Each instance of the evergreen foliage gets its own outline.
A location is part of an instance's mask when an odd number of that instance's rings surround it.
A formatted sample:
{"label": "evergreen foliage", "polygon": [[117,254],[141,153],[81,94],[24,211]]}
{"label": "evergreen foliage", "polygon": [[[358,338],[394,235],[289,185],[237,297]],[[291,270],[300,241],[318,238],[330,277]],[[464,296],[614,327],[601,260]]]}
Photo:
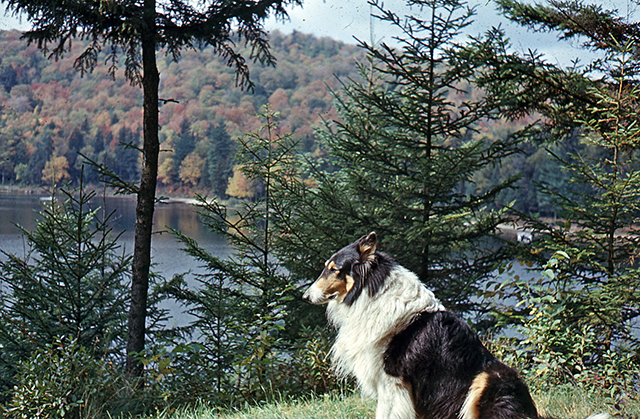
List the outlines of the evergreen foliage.
{"label": "evergreen foliage", "polygon": [[110,213],[99,219],[99,209],[91,209],[94,193],[80,189],[69,191],[61,190],[60,195],[54,194],[50,202],[45,204],[34,232],[22,230],[31,247],[29,253],[23,258],[6,253],[8,260],[0,263],[0,272],[3,290],[1,295],[0,328],[0,367],[3,392],[13,380],[16,365],[38,349],[42,349],[62,338],[74,340],[78,346],[86,348],[92,356],[121,359],[126,328],[126,311],[131,258],[117,242],[118,236],[113,234],[109,225]]}
{"label": "evergreen foliage", "polygon": [[[185,247],[185,251],[192,256],[208,270],[206,274],[196,276],[197,287],[190,286],[184,277],[177,277],[166,287],[166,292],[187,306],[196,319],[187,329],[202,338],[203,345],[198,355],[197,364],[202,366],[215,393],[201,395],[208,400],[226,405],[236,404],[241,400],[253,402],[263,399],[275,391],[285,394],[302,394],[312,386],[319,392],[327,389],[331,384],[323,355],[321,365],[302,366],[309,357],[318,354],[319,348],[312,349],[307,342],[302,341],[306,353],[296,354],[301,322],[292,311],[300,304],[300,293],[296,289],[296,282],[278,257],[277,236],[281,229],[280,224],[288,222],[286,211],[274,197],[279,184],[286,181],[295,174],[293,157],[298,143],[289,133],[282,134],[278,125],[277,114],[267,108],[261,116],[266,121],[261,128],[238,140],[237,156],[238,170],[261,192],[254,199],[244,201],[239,209],[232,210],[216,199],[212,200],[198,195],[198,205],[202,221],[211,231],[226,239],[233,252],[230,256],[213,255],[201,247],[192,239],[176,231],[176,235]],[[305,374],[308,368],[325,368],[316,375]],[[278,388],[271,388],[277,382]]]}
{"label": "evergreen foliage", "polygon": [[[499,104],[490,97],[472,91],[477,69],[457,58],[457,37],[470,22],[473,13],[462,1],[413,1],[425,13],[402,19],[375,1],[381,18],[395,25],[403,34],[397,39],[400,48],[362,43],[369,59],[359,66],[360,81],[351,79],[336,97],[341,120],[327,123],[319,133],[330,154],[327,162],[330,166],[308,174],[312,180],[291,191],[286,199],[296,199],[291,216],[298,222],[287,233],[299,241],[288,245],[301,254],[321,255],[325,258],[358,235],[374,230],[380,235],[387,251],[412,270],[453,310],[467,312],[476,307],[472,299],[478,294],[478,284],[489,276],[504,256],[496,244],[497,226],[508,218],[499,206],[493,206],[499,193],[513,184],[517,176],[483,187],[473,184],[475,174],[485,167],[496,167],[506,157],[518,152],[520,137],[513,135],[491,140],[482,133],[482,123],[498,117]],[[322,251],[313,247],[317,242]]]}
{"label": "evergreen foliage", "polygon": [[[605,58],[593,62],[580,73],[571,69],[567,72],[550,66],[537,66],[535,62],[514,55],[510,58],[535,70],[517,73],[520,80],[545,80],[563,73],[580,82],[551,86],[544,93],[548,99],[533,103],[532,107],[543,114],[556,133],[579,139],[581,147],[564,155],[550,152],[564,170],[567,183],[561,188],[542,178],[538,188],[548,196],[560,220],[556,222],[526,216],[526,225],[533,235],[533,242],[519,247],[522,260],[541,274],[536,279],[516,277],[506,284],[495,284],[496,295],[513,297],[524,303],[513,307],[501,307],[508,317],[507,322],[522,322],[526,339],[521,343],[525,348],[533,344],[535,354],[530,367],[549,379],[549,383],[569,381],[606,389],[615,397],[635,396],[628,381],[637,379],[639,371],[638,349],[640,342],[633,329],[640,313],[638,298],[640,272],[635,255],[640,239],[638,228],[640,173],[638,157],[638,65],[636,55],[637,23],[629,23],[600,7],[579,3],[530,6],[500,0],[504,12],[523,23],[561,31],[563,37],[585,36],[584,47],[601,51]],[[570,96],[576,99],[575,104],[562,100]]]}
{"label": "evergreen foliage", "polygon": [[86,348],[78,345],[77,340],[57,339],[30,354],[29,358],[21,361],[18,366],[17,383],[11,401],[6,404],[6,410],[3,417],[14,419],[49,418],[93,419],[112,417],[108,413],[116,398],[117,393],[122,390],[118,377],[110,364],[104,359],[98,359]]}
{"label": "evergreen foliage", "polygon": [[[143,142],[140,148],[142,161],[137,197],[134,252],[132,262],[131,288],[127,348],[127,370],[136,377],[142,377],[143,367],[133,355],[144,351],[151,259],[151,241],[158,175],[160,146],[159,135],[159,90],[160,76],[157,65],[156,51],[161,47],[177,61],[182,49],[193,49],[205,45],[212,47],[216,55],[224,57],[228,66],[233,67],[236,83],[240,87],[254,85],[249,79],[249,72],[245,57],[236,47],[238,40],[251,47],[249,58],[272,65],[276,62],[270,51],[267,36],[263,28],[263,20],[272,15],[283,20],[287,15],[284,5],[300,4],[300,0],[269,0],[221,2],[214,1],[197,4],[175,0],[170,5],[152,0],[136,1],[122,0],[106,4],[89,0],[78,3],[42,1],[6,0],[7,9],[16,14],[24,14],[33,27],[22,35],[56,60],[70,51],[72,41],[77,38],[90,41],[85,49],[75,58],[74,68],[82,74],[93,71],[99,61],[99,55],[106,46],[109,51],[106,62],[109,74],[114,77],[120,63],[119,54],[124,55],[124,75],[132,84],[141,87],[143,92],[142,117]],[[64,160],[58,163],[64,169]],[[187,179],[193,183],[193,175]]]}

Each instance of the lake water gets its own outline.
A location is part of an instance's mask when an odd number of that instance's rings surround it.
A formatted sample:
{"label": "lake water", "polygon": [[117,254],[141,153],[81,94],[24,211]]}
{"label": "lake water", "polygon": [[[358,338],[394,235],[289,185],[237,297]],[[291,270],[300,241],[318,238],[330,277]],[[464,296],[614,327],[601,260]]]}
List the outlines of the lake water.
{"label": "lake water", "polygon": [[[197,262],[180,249],[180,244],[168,231],[168,227],[173,228],[194,239],[205,249],[215,255],[225,256],[229,254],[229,249],[224,240],[208,231],[199,221],[195,207],[184,200],[171,200],[166,203],[157,204],[154,216],[154,235],[152,241],[152,260],[155,265],[153,269],[169,280],[173,275],[189,272],[202,274],[205,270],[198,266]],[[43,209],[43,204],[48,197],[43,195],[10,194],[0,192],[0,251],[23,257],[28,251],[28,244],[16,224],[31,232],[36,226],[37,213]],[[115,211],[110,223],[115,233],[123,232],[119,241],[129,254],[133,252],[136,197],[105,197],[97,196],[91,203],[92,208],[104,208],[108,212]],[[162,306],[168,308],[172,316],[172,323],[176,325],[184,325],[189,319],[175,303],[168,302]],[[529,273],[525,267],[515,264],[511,275],[518,274],[522,279],[538,275]],[[0,253],[0,260],[6,260],[6,256]],[[510,276],[505,273],[505,279]]]}
{"label": "lake water", "polygon": [[[199,222],[195,207],[183,200],[170,200],[166,203],[157,204],[154,214],[154,235],[152,239],[152,261],[155,265],[153,270],[163,275],[168,280],[174,275],[190,271],[200,273],[204,271],[195,260],[180,250],[180,243],[168,232],[168,228],[178,229],[184,234],[196,240],[201,246],[212,254],[225,256],[230,253],[225,241],[210,232]],[[4,252],[22,257],[28,253],[29,245],[16,225],[20,225],[28,231],[35,229],[39,211],[43,211],[43,203],[49,198],[45,195],[0,193],[0,249]],[[119,242],[129,254],[133,252],[136,197],[104,197],[98,196],[91,201],[91,207],[106,209],[107,213],[115,210],[110,224],[115,234],[122,232]],[[181,314],[182,309],[169,303],[166,307],[170,309],[175,324],[183,324],[188,318]],[[6,256],[0,252],[0,260],[6,260]]]}

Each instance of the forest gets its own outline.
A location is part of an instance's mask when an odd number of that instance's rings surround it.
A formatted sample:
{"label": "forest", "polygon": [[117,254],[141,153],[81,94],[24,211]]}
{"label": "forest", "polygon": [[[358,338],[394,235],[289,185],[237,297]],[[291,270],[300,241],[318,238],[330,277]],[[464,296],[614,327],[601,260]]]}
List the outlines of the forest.
{"label": "forest", "polygon": [[[302,142],[305,151],[319,152],[314,130],[323,118],[336,118],[331,90],[338,88],[340,80],[356,75],[355,64],[364,54],[357,47],[298,33],[284,35],[277,32],[270,34],[270,42],[279,62],[275,68],[254,63],[250,70],[255,87],[249,91],[236,88],[235,72],[210,49],[185,52],[177,63],[169,56],[161,56],[159,65],[160,77],[161,159],[159,169],[159,182],[165,193],[191,196],[196,191],[225,198],[232,196],[243,198],[253,193],[240,184],[228,184],[234,174],[233,139],[260,126],[258,113],[265,104],[278,111],[282,121],[280,129],[294,133]],[[0,99],[2,112],[0,184],[37,188],[67,181],[77,185],[81,166],[88,159],[108,166],[126,181],[133,181],[139,177],[139,154],[136,150],[141,141],[142,92],[127,81],[122,68],[115,78],[108,75],[106,66],[96,68],[93,72],[82,75],[73,68],[74,57],[87,45],[78,41],[66,58],[49,61],[35,45],[29,46],[17,31],[5,31],[0,34],[2,56],[0,66]],[[97,176],[87,169],[84,182],[97,183]]]}
{"label": "forest", "polygon": [[[225,57],[213,46],[154,51],[159,72],[159,153],[157,178],[160,192],[194,198],[201,223],[233,249],[228,256],[213,254],[178,229],[170,232],[205,273],[186,272],[168,279],[150,269],[144,291],[142,349],[129,348],[136,258],[123,250],[107,216],[90,205],[101,183],[141,196],[149,131],[142,113],[148,91],[138,85],[126,50],[122,69],[106,55],[96,55],[102,64],[80,72],[74,57],[95,51],[91,43],[75,39],[63,56],[47,58],[35,43],[28,45],[19,32],[2,32],[0,158],[3,187],[51,192],[34,231],[22,230],[31,250],[26,256],[7,254],[0,264],[0,417],[136,417],[204,404],[217,411],[259,405],[265,402],[330,394],[338,397],[354,389],[354,383],[337,377],[331,366],[331,335],[321,307],[311,307],[300,298],[332,252],[375,230],[384,251],[413,272],[452,311],[472,325],[492,352],[520,371],[537,400],[548,393],[580,391],[604,401],[601,410],[622,418],[638,417],[640,276],[637,255],[640,244],[640,160],[638,24],[610,10],[580,2],[533,5],[512,0],[496,0],[496,6],[508,19],[536,30],[555,31],[600,56],[591,62],[562,69],[534,51],[517,52],[500,28],[462,39],[459,34],[475,17],[464,0],[416,1],[424,12],[402,17],[373,0],[376,16],[396,26],[400,34],[394,45],[361,43],[357,47],[298,33],[267,35],[276,66],[248,63],[250,83],[235,53]],[[160,303],[167,300],[178,302],[194,319],[188,326],[172,327]],[[235,43],[247,57],[254,53],[248,45]],[[505,234],[507,229],[523,233],[524,241]]]}
{"label": "forest", "polygon": [[[301,142],[302,150],[320,158],[325,153],[318,143],[315,131],[325,120],[339,119],[333,94],[340,90],[340,83],[359,76],[355,65],[365,57],[362,49],[326,38],[320,39],[300,33],[284,35],[276,31],[270,35],[270,42],[278,62],[276,68],[253,63],[250,74],[256,86],[249,91],[236,88],[234,71],[210,50],[185,52],[177,63],[164,54],[159,64],[161,73],[160,94],[161,99],[159,187],[165,195],[190,197],[196,192],[226,199],[231,197],[246,198],[256,193],[246,184],[233,160],[234,139],[260,126],[258,114],[265,103],[279,113],[281,132],[292,132]],[[0,125],[0,186],[37,190],[68,181],[77,186],[81,167],[89,161],[108,166],[125,181],[133,181],[139,178],[139,153],[142,131],[141,109],[142,93],[122,76],[124,69],[120,69],[119,77],[111,78],[105,65],[83,75],[73,69],[74,57],[87,45],[78,40],[70,54],[59,60],[47,60],[34,44],[29,47],[18,31],[2,31],[0,37],[3,54],[0,64],[0,107],[2,114]],[[488,184],[494,179],[508,178],[516,166],[521,172],[520,189],[504,196],[505,201],[515,200],[519,210],[553,216],[553,210],[539,194],[533,185],[551,171],[556,177],[544,180],[560,185],[566,180],[555,161],[548,158],[543,145],[530,143],[524,145],[523,153],[505,161],[502,167],[487,168],[477,175],[477,184]],[[504,138],[533,118],[527,117],[517,121],[487,121],[482,133],[489,138]],[[569,154],[578,143],[568,141],[559,146],[561,155]],[[95,171],[85,170],[85,183],[94,185],[99,181]]]}

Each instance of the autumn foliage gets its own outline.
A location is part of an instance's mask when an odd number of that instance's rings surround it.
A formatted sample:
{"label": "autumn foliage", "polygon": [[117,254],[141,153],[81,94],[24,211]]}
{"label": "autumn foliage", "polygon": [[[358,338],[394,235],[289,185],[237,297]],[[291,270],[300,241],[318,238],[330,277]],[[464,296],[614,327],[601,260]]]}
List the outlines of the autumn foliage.
{"label": "autumn foliage", "polygon": [[[270,44],[279,64],[274,68],[252,63],[250,69],[255,88],[249,92],[237,89],[234,72],[213,50],[185,51],[178,62],[160,53],[158,63],[160,74],[160,140],[159,185],[164,192],[191,194],[194,190],[227,198],[227,191],[238,191],[246,187],[234,169],[233,154],[235,138],[260,126],[257,112],[265,103],[281,113],[283,132],[290,131],[304,144],[305,151],[313,151],[318,147],[313,128],[324,118],[336,118],[330,91],[338,86],[338,79],[355,75],[355,62],[364,54],[358,48],[325,38],[320,39],[299,33],[285,35],[275,32],[270,35]],[[84,47],[81,41],[74,42],[72,53],[60,60],[48,60],[34,45],[28,46],[17,31],[0,32],[3,55],[0,59],[0,184],[39,187],[67,180],[77,183],[80,169],[85,160],[79,153],[98,163],[104,163],[126,180],[135,181],[139,176],[139,148],[142,132],[142,92],[123,77],[110,78],[106,66],[99,66],[91,73],[82,76],[73,69],[73,56]],[[98,182],[97,174],[84,174],[90,182]],[[237,196],[252,192],[246,191],[232,193]]]}

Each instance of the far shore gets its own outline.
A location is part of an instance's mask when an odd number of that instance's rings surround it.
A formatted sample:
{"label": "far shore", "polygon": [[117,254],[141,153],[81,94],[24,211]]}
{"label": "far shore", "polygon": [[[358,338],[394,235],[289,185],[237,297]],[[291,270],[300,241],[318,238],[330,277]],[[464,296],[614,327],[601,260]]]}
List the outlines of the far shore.
{"label": "far shore", "polygon": [[[0,194],[23,195],[31,195],[39,197],[47,197],[51,195],[51,189],[46,187],[38,186],[4,185],[0,185]],[[200,202],[194,197],[197,191],[192,192],[182,191],[167,191],[163,189],[159,189],[157,193],[157,197],[162,199],[162,202],[168,203],[175,202],[190,204],[195,204]],[[105,188],[99,185],[88,185],[85,190],[94,190],[97,195],[103,195],[111,197],[133,198],[132,195],[117,194],[115,190],[111,188]]]}

